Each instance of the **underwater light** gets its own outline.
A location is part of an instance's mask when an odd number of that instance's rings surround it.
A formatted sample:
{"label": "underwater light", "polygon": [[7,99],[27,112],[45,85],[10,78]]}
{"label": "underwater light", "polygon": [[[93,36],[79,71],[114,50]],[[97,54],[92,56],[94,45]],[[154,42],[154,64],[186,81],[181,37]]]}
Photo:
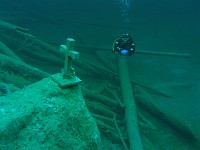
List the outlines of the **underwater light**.
{"label": "underwater light", "polygon": [[133,40],[130,36],[130,35],[126,33],[120,36],[114,41],[113,46],[113,52],[118,53],[123,56],[129,55],[130,57],[133,53],[134,55],[135,49],[135,45]]}

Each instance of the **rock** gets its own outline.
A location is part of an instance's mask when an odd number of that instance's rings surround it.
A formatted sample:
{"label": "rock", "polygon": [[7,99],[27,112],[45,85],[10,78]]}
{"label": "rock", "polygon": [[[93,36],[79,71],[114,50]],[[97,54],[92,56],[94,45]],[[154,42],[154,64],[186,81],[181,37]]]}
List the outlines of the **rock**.
{"label": "rock", "polygon": [[59,150],[63,149],[70,150],[96,150],[101,149],[101,143],[99,131],[94,120],[91,115],[87,109],[86,105],[81,93],[79,86],[77,85],[66,88],[61,88],[50,78],[46,78],[25,88],[21,90],[4,97],[0,97],[0,115],[1,119],[0,124],[0,149],[3,150],[15,149],[22,150],[47,150],[45,149]]}

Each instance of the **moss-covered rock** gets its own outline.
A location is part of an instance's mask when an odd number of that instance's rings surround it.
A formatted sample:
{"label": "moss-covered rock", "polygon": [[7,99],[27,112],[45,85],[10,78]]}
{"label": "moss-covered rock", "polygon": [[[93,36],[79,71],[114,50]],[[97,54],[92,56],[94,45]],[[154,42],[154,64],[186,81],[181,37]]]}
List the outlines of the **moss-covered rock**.
{"label": "moss-covered rock", "polygon": [[0,127],[0,150],[17,149],[21,150],[34,149],[41,150],[49,149],[58,150],[62,149],[73,150],[95,150],[100,149],[100,137],[98,129],[95,122],[88,111],[81,93],[79,86],[77,85],[62,89],[50,78],[46,78],[41,81],[31,85],[19,91],[4,97],[0,97],[0,114],[1,118]]}

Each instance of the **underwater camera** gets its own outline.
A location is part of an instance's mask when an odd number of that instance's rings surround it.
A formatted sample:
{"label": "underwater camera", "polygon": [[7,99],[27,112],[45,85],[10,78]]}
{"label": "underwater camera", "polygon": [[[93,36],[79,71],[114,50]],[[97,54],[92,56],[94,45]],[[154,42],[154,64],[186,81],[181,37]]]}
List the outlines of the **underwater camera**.
{"label": "underwater camera", "polygon": [[134,54],[135,50],[135,45],[133,40],[129,34],[125,33],[124,34],[120,36],[114,41],[113,46],[113,52],[118,53],[122,56],[128,56],[126,55],[132,56],[130,55]]}

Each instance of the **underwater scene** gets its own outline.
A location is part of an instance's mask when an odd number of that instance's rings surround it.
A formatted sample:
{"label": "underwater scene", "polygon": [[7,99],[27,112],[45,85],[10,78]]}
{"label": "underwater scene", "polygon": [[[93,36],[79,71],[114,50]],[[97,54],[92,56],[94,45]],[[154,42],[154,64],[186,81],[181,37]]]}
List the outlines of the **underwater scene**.
{"label": "underwater scene", "polygon": [[200,13],[200,0],[176,0],[172,1],[164,0],[80,0],[0,0],[0,150],[200,150]]}

